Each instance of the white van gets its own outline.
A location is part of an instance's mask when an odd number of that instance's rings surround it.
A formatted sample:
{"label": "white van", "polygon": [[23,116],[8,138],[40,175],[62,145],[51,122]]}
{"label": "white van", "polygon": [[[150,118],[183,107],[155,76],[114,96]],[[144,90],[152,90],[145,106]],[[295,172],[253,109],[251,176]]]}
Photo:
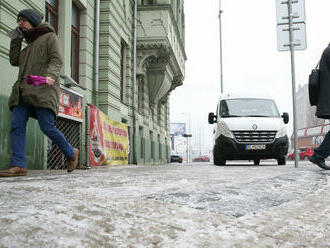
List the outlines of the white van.
{"label": "white van", "polygon": [[217,107],[217,114],[209,113],[208,120],[210,124],[216,123],[214,131],[214,142],[213,153],[215,165],[225,165],[226,160],[253,160],[255,165],[259,165],[261,159],[277,159],[278,165],[286,165],[286,156],[288,149],[288,139],[285,125],[289,120],[289,116],[287,112],[280,116],[275,102],[269,98],[237,96],[226,94],[220,97]]}

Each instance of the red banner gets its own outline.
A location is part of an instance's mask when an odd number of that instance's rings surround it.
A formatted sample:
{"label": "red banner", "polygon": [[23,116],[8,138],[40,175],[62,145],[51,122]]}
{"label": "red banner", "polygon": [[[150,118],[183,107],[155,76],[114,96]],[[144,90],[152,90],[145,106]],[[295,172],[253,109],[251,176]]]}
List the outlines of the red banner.
{"label": "red banner", "polygon": [[90,124],[90,166],[105,165],[113,165],[128,164],[129,144],[128,132],[128,128],[125,124],[112,120],[106,115],[93,105],[89,105],[90,121],[89,126]]}
{"label": "red banner", "polygon": [[105,154],[103,150],[103,135],[101,123],[100,119],[99,110],[95,107],[91,105],[90,105],[89,109],[90,113],[90,166],[97,166],[102,164],[106,158]]}

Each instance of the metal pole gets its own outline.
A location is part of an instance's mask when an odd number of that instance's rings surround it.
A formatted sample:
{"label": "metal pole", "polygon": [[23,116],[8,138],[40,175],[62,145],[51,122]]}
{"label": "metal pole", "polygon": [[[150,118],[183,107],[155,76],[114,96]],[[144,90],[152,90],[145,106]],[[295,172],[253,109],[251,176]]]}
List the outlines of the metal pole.
{"label": "metal pole", "polygon": [[188,136],[186,137],[187,141],[187,163],[189,163],[189,137]]}
{"label": "metal pole", "polygon": [[133,122],[133,164],[137,164],[137,153],[136,134],[136,109],[135,111],[136,103],[135,105],[136,97],[136,86],[137,82],[136,77],[136,68],[137,60],[136,62],[137,56],[137,3],[138,5],[137,0],[135,0],[134,3],[134,13],[133,28],[134,32],[133,43],[133,74],[132,101]]}
{"label": "metal pole", "polygon": [[[191,158],[191,151],[190,144],[191,146],[189,137],[187,137],[188,139],[188,155],[189,153],[188,160],[188,164],[190,162]],[[189,135],[191,135],[191,126],[190,117],[190,113],[188,113],[189,123]]]}
{"label": "metal pole", "polygon": [[293,23],[292,2],[292,0],[289,0],[288,3],[289,23],[289,38],[290,44],[291,64],[291,68],[292,84],[292,88],[293,108],[293,114],[294,134],[294,144],[295,164],[296,169],[298,166],[298,143],[297,130],[296,101],[296,91],[295,70],[294,49],[294,44]]}
{"label": "metal pole", "polygon": [[88,169],[91,168],[90,163],[90,107],[91,106],[87,105],[86,110],[86,115],[87,119],[86,126],[86,161],[86,166]]}
{"label": "metal pole", "polygon": [[100,31],[99,33],[100,21],[100,0],[96,0],[95,4],[95,47],[94,66],[94,81],[95,79],[94,86],[94,104],[97,108],[98,107],[99,99],[99,39]]}
{"label": "metal pole", "polygon": [[[187,162],[189,162],[190,154],[190,147],[189,136],[185,137],[187,138]],[[191,127],[190,118],[190,113],[179,113],[181,114],[188,115],[188,123],[189,127],[188,131],[188,135],[191,135],[191,129],[190,125]],[[186,124],[186,121],[185,122]]]}
{"label": "metal pole", "polygon": [[219,0],[219,16],[218,14],[219,22],[219,28],[220,44],[220,81],[221,93],[223,93],[223,76],[222,59],[222,28],[221,15],[223,12],[221,9],[221,0]]}

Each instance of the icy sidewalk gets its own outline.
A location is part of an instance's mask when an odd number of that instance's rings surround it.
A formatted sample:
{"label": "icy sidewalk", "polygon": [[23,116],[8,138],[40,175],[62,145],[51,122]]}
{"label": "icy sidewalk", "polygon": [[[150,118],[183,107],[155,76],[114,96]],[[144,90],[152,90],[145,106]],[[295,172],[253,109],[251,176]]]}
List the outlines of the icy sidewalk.
{"label": "icy sidewalk", "polygon": [[78,170],[71,174],[62,171],[30,172],[29,177],[0,179],[0,247],[190,247],[330,247],[329,215],[330,211],[330,187],[328,183],[329,172],[322,171],[310,164],[302,165],[297,169],[292,166],[277,166],[270,163],[263,166],[231,166],[217,167],[209,164],[146,166],[127,166],[107,167],[85,171]]}

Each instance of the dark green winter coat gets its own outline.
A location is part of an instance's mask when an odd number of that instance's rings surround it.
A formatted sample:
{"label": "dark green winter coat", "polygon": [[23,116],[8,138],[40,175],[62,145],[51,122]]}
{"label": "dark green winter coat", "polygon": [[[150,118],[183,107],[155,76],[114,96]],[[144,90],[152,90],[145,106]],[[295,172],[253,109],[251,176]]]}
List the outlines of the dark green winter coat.
{"label": "dark green winter coat", "polygon": [[[25,102],[37,107],[47,108],[53,111],[56,116],[58,112],[60,92],[59,77],[62,64],[62,58],[59,49],[58,39],[54,30],[48,23],[43,23],[35,29],[42,30],[38,34],[36,39],[30,42],[28,40],[28,45],[23,49],[21,51],[22,43],[22,39],[18,38],[11,41],[10,48],[10,64],[14,66],[19,66],[18,78],[15,84],[13,85],[11,95],[9,99],[9,108],[12,109],[19,104],[19,97],[20,93]],[[35,75],[47,77],[50,77],[56,81],[52,86],[46,84],[39,86],[30,85],[25,82],[25,78],[29,75]]]}
{"label": "dark green winter coat", "polygon": [[330,43],[327,48],[323,51],[320,62],[319,69],[320,74],[319,75],[318,96],[317,104],[316,113],[315,115],[319,118],[326,119],[330,119]]}

